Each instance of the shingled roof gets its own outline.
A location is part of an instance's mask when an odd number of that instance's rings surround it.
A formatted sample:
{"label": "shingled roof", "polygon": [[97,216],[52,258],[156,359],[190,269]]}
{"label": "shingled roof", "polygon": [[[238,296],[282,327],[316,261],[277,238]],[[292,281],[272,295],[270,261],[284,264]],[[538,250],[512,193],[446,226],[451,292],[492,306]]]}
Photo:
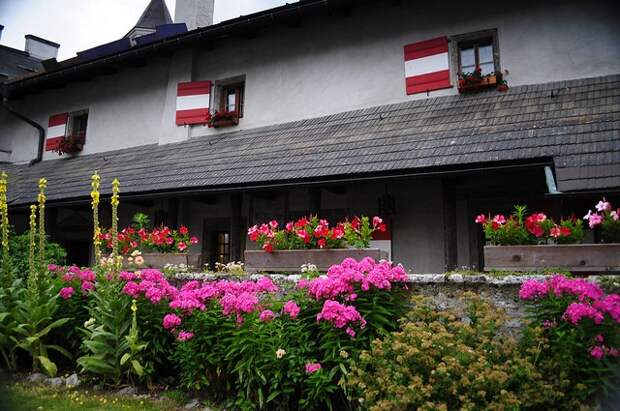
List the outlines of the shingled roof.
{"label": "shingled roof", "polygon": [[37,178],[44,176],[49,180],[48,200],[87,198],[90,191],[89,178],[94,170],[99,170],[106,188],[113,177],[121,179],[122,193],[163,192],[185,189],[236,187],[273,182],[308,181],[346,175],[367,176],[398,171],[417,172],[459,166],[472,167],[496,162],[553,159],[559,191],[602,189],[620,189],[620,74],[602,77],[514,87],[505,93],[493,91],[468,96],[460,95],[432,98],[353,111],[278,125],[200,137],[169,145],[149,145],[97,154],[41,162],[33,166],[10,166],[7,171],[11,174],[10,200],[14,205],[36,201]]}

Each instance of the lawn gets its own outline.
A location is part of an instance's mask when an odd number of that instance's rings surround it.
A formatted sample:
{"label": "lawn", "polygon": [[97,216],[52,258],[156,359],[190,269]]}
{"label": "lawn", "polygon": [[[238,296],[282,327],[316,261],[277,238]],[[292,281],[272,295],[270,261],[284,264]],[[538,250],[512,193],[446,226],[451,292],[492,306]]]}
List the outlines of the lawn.
{"label": "lawn", "polygon": [[25,382],[3,384],[0,390],[0,411],[35,411],[44,410],[48,411],[99,410],[111,411],[122,410],[167,411],[183,410],[183,405],[170,398],[160,399],[147,397],[121,396],[110,393],[95,392],[86,389],[54,388],[43,385],[35,385]]}

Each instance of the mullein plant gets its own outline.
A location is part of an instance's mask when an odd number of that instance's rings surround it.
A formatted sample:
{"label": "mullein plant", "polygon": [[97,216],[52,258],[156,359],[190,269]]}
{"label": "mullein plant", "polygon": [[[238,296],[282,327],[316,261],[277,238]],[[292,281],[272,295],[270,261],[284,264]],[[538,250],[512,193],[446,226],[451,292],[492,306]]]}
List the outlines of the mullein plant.
{"label": "mullein plant", "polygon": [[91,198],[91,205],[93,212],[93,246],[95,258],[95,265],[99,265],[101,260],[101,246],[100,233],[101,231],[99,221],[99,212],[100,194],[99,190],[100,186],[100,177],[97,171],[91,176],[91,184],[92,190],[90,194]]}
{"label": "mullein plant", "polygon": [[2,259],[0,283],[0,361],[0,365],[14,371],[16,367],[16,348],[12,337],[14,337],[17,324],[14,313],[18,302],[22,300],[24,289],[21,279],[15,279],[14,273],[9,252],[9,226],[7,196],[8,184],[7,174],[3,172],[0,175],[0,212],[1,214],[0,225],[2,252]]}
{"label": "mullein plant", "polygon": [[[58,300],[58,293],[54,285],[48,280],[45,261],[45,189],[48,181],[44,178],[40,178],[39,185],[38,205],[31,205],[30,224],[29,272],[26,289],[26,298],[18,302],[13,315],[16,323],[12,331],[14,335],[10,337],[16,347],[26,352],[32,360],[32,368],[35,372],[41,369],[51,376],[57,375],[57,366],[50,357],[50,351],[54,351],[71,359],[71,354],[65,349],[57,345],[49,344],[51,331],[60,327],[69,321],[69,318],[55,318],[59,307]],[[37,209],[39,212],[38,243],[36,238],[37,226]]]}

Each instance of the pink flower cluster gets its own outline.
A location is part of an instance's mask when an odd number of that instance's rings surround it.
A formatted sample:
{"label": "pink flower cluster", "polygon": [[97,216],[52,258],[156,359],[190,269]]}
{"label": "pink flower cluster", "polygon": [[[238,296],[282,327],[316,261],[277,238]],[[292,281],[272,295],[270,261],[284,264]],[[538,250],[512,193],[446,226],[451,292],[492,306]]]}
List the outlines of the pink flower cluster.
{"label": "pink flower cluster", "polygon": [[[610,323],[612,328],[618,328],[613,322],[620,324],[620,295],[614,294],[605,295],[604,291],[596,284],[587,281],[583,279],[572,279],[559,275],[544,281],[530,280],[523,284],[519,293],[520,298],[525,300],[560,299],[568,304],[560,319],[573,326],[580,326],[586,319],[596,326],[603,326]],[[597,344],[588,350],[592,358],[601,359],[607,355],[618,356],[618,348],[607,347],[603,344],[604,340],[603,334],[599,334],[596,338]],[[545,320],[542,325],[548,328],[545,324],[553,324],[552,320]],[[608,317],[612,322],[605,322]]]}
{"label": "pink flower cluster", "polygon": [[519,298],[526,300],[530,300],[547,297],[549,294],[557,297],[570,296],[574,296],[578,297],[579,301],[589,300],[594,301],[600,299],[604,294],[603,290],[596,284],[590,282],[583,279],[571,279],[561,275],[557,275],[546,281],[530,280],[523,283],[519,292]]}
{"label": "pink flower cluster", "polygon": [[618,222],[620,219],[620,208],[614,210],[610,202],[609,202],[604,198],[595,205],[596,210],[597,211],[593,213],[590,209],[587,214],[583,217],[588,223],[590,228],[592,229],[606,221],[611,222]]}
{"label": "pink flower cluster", "polygon": [[298,316],[300,312],[300,307],[292,300],[288,300],[285,304],[283,308],[283,312],[289,315],[292,319],[296,319]]}
{"label": "pink flower cluster", "polygon": [[308,363],[305,365],[305,369],[306,373],[311,374],[316,372],[320,370],[322,367],[320,363]]}
{"label": "pink flower cluster", "polygon": [[353,337],[357,334],[351,326],[359,325],[362,330],[367,325],[365,320],[354,306],[345,305],[333,300],[328,300],[324,302],[322,310],[317,316],[317,321],[327,321],[333,324],[337,328],[342,329],[346,327],[346,333]]}
{"label": "pink flower cluster", "polygon": [[119,275],[120,279],[128,280],[123,289],[124,293],[134,298],[142,296],[148,299],[151,303],[156,304],[163,300],[174,298],[177,293],[177,289],[169,284],[165,277],[160,271],[153,269],[146,269],[136,273],[132,273],[124,272]]}
{"label": "pink flower cluster", "polygon": [[58,276],[66,286],[61,289],[59,293],[60,297],[64,299],[70,299],[74,295],[76,289],[80,289],[83,295],[95,289],[95,285],[96,277],[93,271],[87,268],[83,269],[76,266],[66,267],[59,266],[52,264],[48,265],[48,270]]}
{"label": "pink flower cluster", "polygon": [[373,258],[367,257],[358,262],[352,258],[347,258],[340,264],[331,266],[327,273],[327,277],[319,277],[307,283],[300,283],[300,287],[307,287],[309,294],[317,300],[326,299],[333,299],[337,297],[353,295],[357,285],[364,291],[368,291],[372,287],[380,289],[391,289],[393,282],[403,282],[407,280],[407,276],[403,267],[399,265],[393,266],[391,262],[385,261],[376,262]]}

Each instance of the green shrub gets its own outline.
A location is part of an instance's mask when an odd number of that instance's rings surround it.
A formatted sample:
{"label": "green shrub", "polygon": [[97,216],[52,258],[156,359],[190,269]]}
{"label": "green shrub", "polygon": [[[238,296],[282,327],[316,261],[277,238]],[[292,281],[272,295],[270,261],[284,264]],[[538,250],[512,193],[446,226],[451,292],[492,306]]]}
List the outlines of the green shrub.
{"label": "green shrub", "polygon": [[359,361],[353,367],[349,386],[358,393],[362,405],[372,410],[455,410],[490,410],[545,409],[559,395],[551,384],[545,381],[533,360],[537,349],[521,352],[516,341],[502,333],[501,328],[505,321],[503,313],[475,294],[466,292],[461,299],[464,304],[463,312],[452,310],[443,311],[436,308],[429,298],[418,296],[412,298],[413,308],[402,322],[400,330],[372,343],[372,348],[361,355]]}
{"label": "green shrub", "polygon": [[[9,247],[11,258],[11,265],[19,277],[26,278],[28,271],[29,239],[29,230],[28,230],[21,234],[16,234],[12,229],[10,237]],[[48,264],[65,265],[67,254],[65,250],[61,245],[52,242],[46,241],[45,246],[45,263]],[[35,236],[35,241],[38,245],[38,232]]]}

